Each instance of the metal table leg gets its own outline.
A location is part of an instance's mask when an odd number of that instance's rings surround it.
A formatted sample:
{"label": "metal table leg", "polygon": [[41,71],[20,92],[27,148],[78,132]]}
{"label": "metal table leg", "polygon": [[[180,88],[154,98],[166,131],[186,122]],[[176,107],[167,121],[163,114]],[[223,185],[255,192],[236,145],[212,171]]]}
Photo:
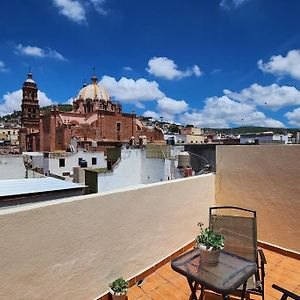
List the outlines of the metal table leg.
{"label": "metal table leg", "polygon": [[201,290],[200,294],[201,292],[200,296],[200,300],[203,300],[204,298],[204,288],[202,284],[201,286]]}
{"label": "metal table leg", "polygon": [[190,300],[197,300],[197,298],[196,291],[199,284],[189,279],[187,279],[191,290]]}
{"label": "metal table leg", "polygon": [[244,299],[246,292],[247,281],[243,284],[243,288],[241,296],[241,300],[245,300]]}

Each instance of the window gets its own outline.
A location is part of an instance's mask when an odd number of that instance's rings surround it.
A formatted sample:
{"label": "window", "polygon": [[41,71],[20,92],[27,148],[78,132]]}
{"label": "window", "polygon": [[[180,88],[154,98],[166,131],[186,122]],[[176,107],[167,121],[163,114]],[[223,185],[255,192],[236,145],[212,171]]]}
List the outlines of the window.
{"label": "window", "polygon": [[66,159],[63,158],[59,159],[59,167],[65,167],[65,160]]}
{"label": "window", "polygon": [[92,157],[92,165],[97,165],[97,158],[96,157]]}
{"label": "window", "polygon": [[121,123],[117,123],[117,127],[116,128],[117,132],[120,132],[121,130]]}

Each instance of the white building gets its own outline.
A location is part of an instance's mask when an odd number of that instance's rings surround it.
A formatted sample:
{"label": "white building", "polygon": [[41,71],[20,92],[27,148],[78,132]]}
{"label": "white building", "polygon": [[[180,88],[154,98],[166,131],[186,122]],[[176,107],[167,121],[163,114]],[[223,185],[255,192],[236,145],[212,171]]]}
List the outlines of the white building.
{"label": "white building", "polygon": [[205,140],[205,137],[202,135],[187,135],[186,138],[187,144],[204,144]]}
{"label": "white building", "polygon": [[186,144],[187,142],[187,135],[183,134],[177,134],[173,133],[175,134],[164,134],[164,140],[167,141],[171,139],[173,139],[176,145],[177,144]]}
{"label": "white building", "polygon": [[23,157],[20,155],[0,155],[0,180],[13,179],[20,179],[25,178],[26,174],[26,172],[23,161]]}
{"label": "white building", "polygon": [[34,202],[44,201],[69,197],[83,195],[84,193],[85,186],[53,178],[45,177],[44,178],[32,179],[22,179],[4,180],[0,180],[0,207],[10,206],[17,205]]}
{"label": "white building", "polygon": [[106,159],[103,152],[89,152],[81,150],[75,152],[66,152],[60,153],[44,152],[46,153],[38,152],[24,152],[24,160],[29,164],[31,169],[38,169],[42,170],[43,174],[47,175],[51,174],[60,176],[65,177],[73,176],[73,167],[84,166],[86,161],[86,167],[99,168],[106,168],[107,164]]}
{"label": "white building", "polygon": [[107,164],[104,154],[104,152],[86,152],[81,150],[74,153],[67,152],[63,153],[44,153],[44,163],[43,167],[44,171],[44,174],[49,174],[49,173],[61,176],[73,176],[73,168],[81,165],[83,161],[86,161],[86,167],[101,168],[106,168]]}
{"label": "white building", "polygon": [[256,143],[261,144],[287,144],[291,143],[291,135],[289,134],[275,134],[272,132],[262,132],[264,133],[250,134],[241,134],[240,137],[240,144],[252,144]]}
{"label": "white building", "polygon": [[174,147],[171,151],[169,158],[148,158],[147,151],[146,149],[123,149],[121,153],[121,158],[119,161],[114,167],[112,171],[97,174],[98,192],[103,192],[125,187],[141,185],[163,181],[182,177],[181,173],[177,169],[177,157],[176,153],[181,151],[183,147]]}
{"label": "white building", "polygon": [[13,146],[18,146],[19,144],[19,129],[15,128],[0,128],[0,142],[6,143]]}
{"label": "white building", "polygon": [[175,134],[164,134],[164,140],[167,142],[171,140],[169,139],[173,139],[175,144],[203,144],[205,141],[205,137],[202,135],[184,134],[179,134],[173,133]]}

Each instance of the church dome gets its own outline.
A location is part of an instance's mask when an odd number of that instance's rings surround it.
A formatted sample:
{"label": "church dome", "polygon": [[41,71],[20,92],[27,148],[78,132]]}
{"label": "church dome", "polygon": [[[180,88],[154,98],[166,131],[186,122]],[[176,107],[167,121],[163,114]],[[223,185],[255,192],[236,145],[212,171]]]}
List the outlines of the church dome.
{"label": "church dome", "polygon": [[105,87],[100,86],[97,83],[97,79],[94,75],[92,78],[92,83],[88,85],[84,85],[84,87],[80,90],[78,94],[77,99],[84,99],[82,100],[92,99],[92,100],[96,98],[100,100],[110,101],[110,98],[108,92],[103,88]]}

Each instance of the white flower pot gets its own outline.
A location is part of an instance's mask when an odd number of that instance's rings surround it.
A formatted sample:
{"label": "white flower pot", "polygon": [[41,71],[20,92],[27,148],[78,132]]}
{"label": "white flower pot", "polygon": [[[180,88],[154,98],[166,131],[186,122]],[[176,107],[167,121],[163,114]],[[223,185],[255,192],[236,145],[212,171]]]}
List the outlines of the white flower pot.
{"label": "white flower pot", "polygon": [[122,294],[116,293],[110,288],[109,287],[109,291],[112,296],[112,299],[115,300],[124,300],[128,299],[127,296],[127,290],[126,293]]}
{"label": "white flower pot", "polygon": [[219,257],[221,250],[213,250],[211,247],[207,249],[206,245],[201,245],[201,244],[197,246],[200,250],[200,255],[201,261],[203,264],[212,265],[217,265],[219,260]]}

